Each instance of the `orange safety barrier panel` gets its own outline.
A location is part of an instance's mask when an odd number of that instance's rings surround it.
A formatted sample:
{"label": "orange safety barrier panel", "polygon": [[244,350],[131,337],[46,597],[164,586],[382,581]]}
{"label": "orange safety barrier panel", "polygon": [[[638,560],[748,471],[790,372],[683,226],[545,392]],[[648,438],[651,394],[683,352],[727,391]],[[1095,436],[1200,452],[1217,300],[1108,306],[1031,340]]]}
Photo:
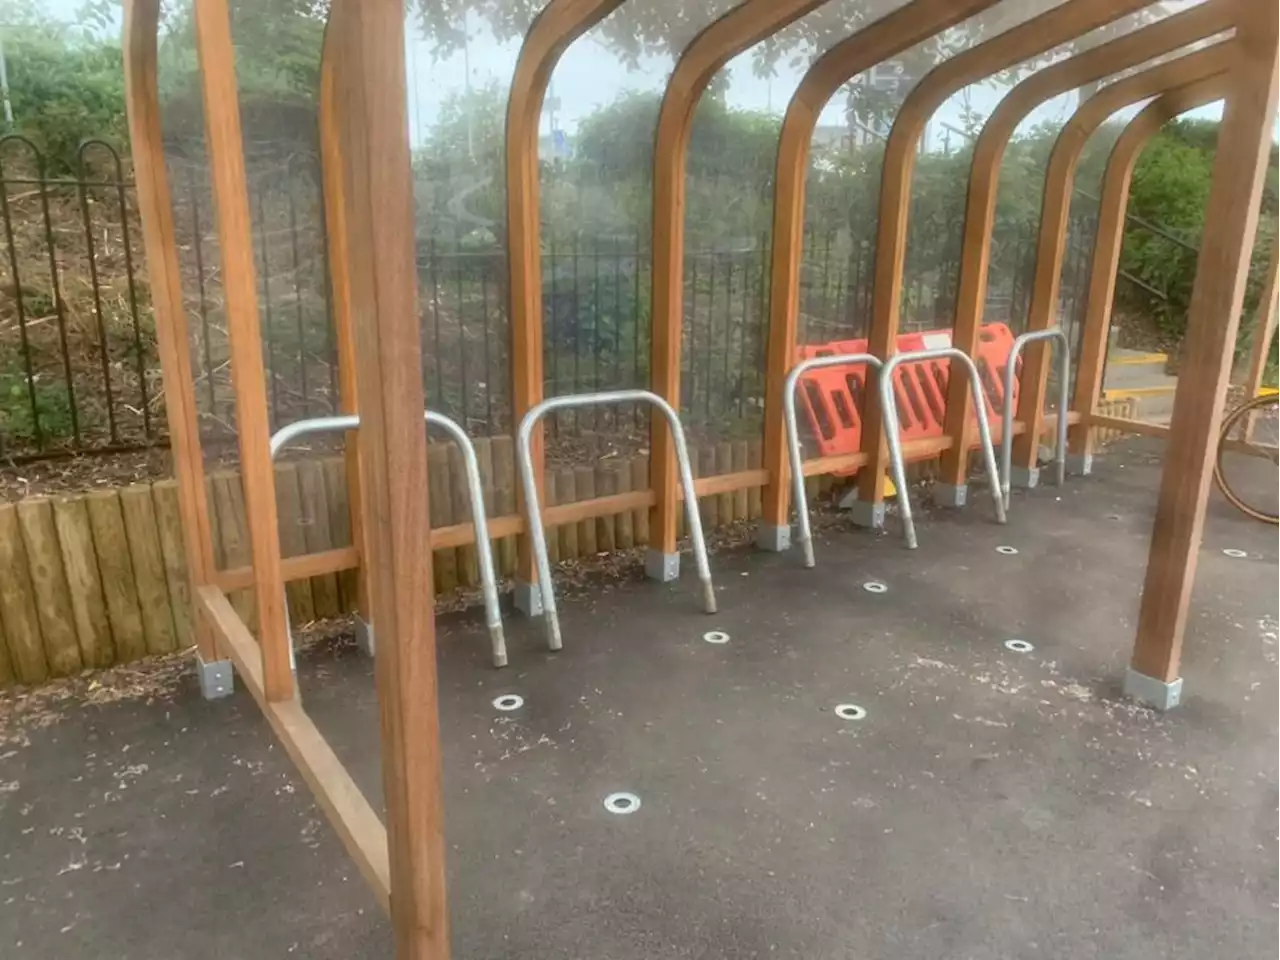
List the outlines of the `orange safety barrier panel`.
{"label": "orange safety barrier panel", "polygon": [[[855,453],[860,447],[866,383],[866,364],[815,370],[801,378],[801,397],[822,456]],[[895,371],[894,394],[904,442],[943,435],[950,361],[945,359],[904,364]],[[982,326],[977,363],[990,418],[998,423],[1004,405],[1004,371],[1015,337],[1006,324],[992,323]],[[948,329],[901,334],[897,339],[897,353],[951,347],[951,333]],[[867,352],[866,338],[797,347],[798,362],[813,357]],[[1015,378],[1013,399],[1016,406],[1018,385]]]}

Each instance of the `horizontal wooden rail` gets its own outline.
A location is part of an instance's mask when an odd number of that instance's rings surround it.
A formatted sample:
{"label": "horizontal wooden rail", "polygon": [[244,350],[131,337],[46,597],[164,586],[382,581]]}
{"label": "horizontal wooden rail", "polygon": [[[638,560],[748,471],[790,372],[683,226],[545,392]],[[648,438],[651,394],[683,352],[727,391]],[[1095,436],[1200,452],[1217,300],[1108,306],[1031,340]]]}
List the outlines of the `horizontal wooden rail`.
{"label": "horizontal wooden rail", "polygon": [[[542,512],[543,525],[548,529],[650,508],[657,501],[653,489],[644,489],[545,507]],[[359,551],[354,545],[286,558],[281,562],[284,581],[293,582],[358,568],[361,562]],[[764,487],[769,481],[769,472],[762,467],[696,479],[695,486],[699,498]],[[805,460],[804,476],[815,476],[858,468],[867,462],[866,452],[855,452]],[[430,532],[430,547],[434,551],[468,546],[477,542],[473,523],[460,523],[434,529]],[[909,462],[929,459],[949,449],[954,441],[948,437],[931,437],[904,443],[904,457]],[[224,593],[253,587],[252,569],[246,565],[217,572],[215,586]],[[490,540],[495,541],[525,532],[524,520],[518,513],[488,518]],[[1044,433],[1051,433],[1056,423],[1056,414],[1045,418]],[[1000,423],[992,423],[993,442],[1000,441]],[[1081,416],[1074,411],[1068,414],[1069,424],[1081,423]],[[1014,423],[1014,435],[1020,435],[1025,429],[1025,425]]]}
{"label": "horizontal wooden rail", "polygon": [[[1092,428],[1116,430],[1120,432],[1163,439],[1168,439],[1170,435],[1170,425],[1102,415],[1091,415],[1081,421]],[[1274,445],[1251,443],[1241,440],[1230,439],[1226,444],[1226,449],[1264,459],[1275,457],[1278,448]]]}
{"label": "horizontal wooden rail", "polygon": [[269,701],[265,695],[259,645],[218,586],[206,585],[196,589],[196,607],[217,638],[218,649],[231,657],[241,681],[259,705],[275,733],[373,891],[375,898],[384,911],[390,911],[390,873],[386,832],[382,822],[344,766],[303,709],[297,697],[282,701]]}
{"label": "horizontal wooden rail", "polygon": [[[285,558],[281,562],[283,581],[291,582],[357,568],[361,565],[358,549],[352,545],[325,551]],[[224,593],[254,587],[253,569],[249,565],[219,571],[214,574],[214,585]]]}

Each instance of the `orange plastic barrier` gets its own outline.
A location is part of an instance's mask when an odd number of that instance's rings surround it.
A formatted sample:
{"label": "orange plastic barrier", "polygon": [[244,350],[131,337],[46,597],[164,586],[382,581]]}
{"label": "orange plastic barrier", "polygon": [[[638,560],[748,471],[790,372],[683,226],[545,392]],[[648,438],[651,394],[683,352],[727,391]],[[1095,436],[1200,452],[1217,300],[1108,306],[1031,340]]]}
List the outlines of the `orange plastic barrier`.
{"label": "orange plastic barrier", "polygon": [[[822,456],[854,453],[860,448],[866,385],[866,364],[820,369],[801,377],[801,396]],[[904,441],[943,436],[950,361],[944,359],[905,364],[895,371],[894,393]],[[1004,370],[1015,338],[1008,326],[998,323],[983,325],[976,362],[987,402],[989,417],[997,423],[1002,413],[1004,398]],[[898,353],[952,346],[949,329],[902,334],[897,339]],[[866,352],[867,340],[861,339],[798,347],[797,360],[837,354]],[[1018,388],[1016,378],[1014,400],[1016,405]]]}

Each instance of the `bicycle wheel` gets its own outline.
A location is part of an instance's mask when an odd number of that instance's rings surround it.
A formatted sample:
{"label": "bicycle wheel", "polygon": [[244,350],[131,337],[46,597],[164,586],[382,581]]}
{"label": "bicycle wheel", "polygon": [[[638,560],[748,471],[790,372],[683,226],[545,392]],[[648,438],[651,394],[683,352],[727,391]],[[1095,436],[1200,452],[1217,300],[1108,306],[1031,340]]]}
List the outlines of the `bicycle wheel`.
{"label": "bicycle wheel", "polygon": [[1214,474],[1215,481],[1227,500],[1244,513],[1260,521],[1272,524],[1280,523],[1280,495],[1277,484],[1278,444],[1280,440],[1280,408],[1275,393],[1255,397],[1235,408],[1223,422],[1218,443]]}

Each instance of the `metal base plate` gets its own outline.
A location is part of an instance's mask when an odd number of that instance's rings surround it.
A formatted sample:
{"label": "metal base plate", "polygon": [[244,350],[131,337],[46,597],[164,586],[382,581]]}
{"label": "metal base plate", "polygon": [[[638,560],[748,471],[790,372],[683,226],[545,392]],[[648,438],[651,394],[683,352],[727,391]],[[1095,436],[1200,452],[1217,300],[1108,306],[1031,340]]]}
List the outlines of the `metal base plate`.
{"label": "metal base plate", "polygon": [[1181,700],[1184,679],[1180,677],[1171,682],[1165,682],[1141,673],[1130,667],[1126,671],[1123,689],[1126,695],[1142,703],[1160,710],[1166,711],[1178,706]]}
{"label": "metal base plate", "polygon": [[792,544],[792,533],[790,525],[779,525],[779,526],[760,524],[757,531],[756,542],[759,549],[774,552],[779,552],[789,550]]}
{"label": "metal base plate", "polygon": [[876,529],[884,527],[886,511],[884,502],[870,503],[860,500],[855,497],[842,502],[841,506],[845,507],[849,512],[850,518],[855,525]]}
{"label": "metal base plate", "polygon": [[230,696],[234,691],[234,672],[231,660],[204,661],[197,655],[195,662],[197,676],[201,693],[205,700],[213,700]]}
{"label": "metal base plate", "polygon": [[517,580],[514,585],[513,598],[516,609],[527,616],[538,617],[543,614],[543,610],[541,594],[536,584],[523,582]]}
{"label": "metal base plate", "polygon": [[967,484],[952,485],[948,484],[935,484],[933,488],[933,497],[936,504],[943,507],[959,508],[965,506],[967,502]]}
{"label": "metal base plate", "polygon": [[1087,476],[1092,473],[1093,465],[1093,454],[1068,454],[1066,464],[1066,469],[1068,474],[1074,476]]}
{"label": "metal base plate", "polygon": [[678,579],[680,571],[680,553],[667,554],[651,549],[646,552],[644,568],[646,576],[660,582],[670,582]]}
{"label": "metal base plate", "polygon": [[374,630],[372,624],[357,615],[355,619],[355,637],[357,646],[363,654],[369,657],[375,657],[375,645]]}
{"label": "metal base plate", "polygon": [[1013,466],[1010,471],[1010,484],[1011,488],[1031,489],[1038,486],[1040,469],[1035,467],[1030,468],[1018,466]]}

